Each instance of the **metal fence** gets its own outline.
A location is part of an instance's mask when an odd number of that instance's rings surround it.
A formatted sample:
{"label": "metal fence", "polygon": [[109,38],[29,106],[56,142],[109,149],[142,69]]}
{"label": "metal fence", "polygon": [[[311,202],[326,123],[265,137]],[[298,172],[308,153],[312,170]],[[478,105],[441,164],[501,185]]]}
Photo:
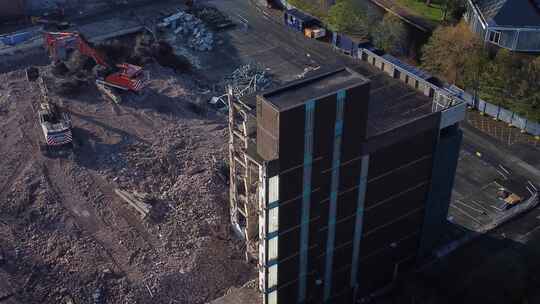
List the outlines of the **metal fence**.
{"label": "metal fence", "polygon": [[492,104],[480,99],[475,102],[474,96],[466,92],[462,89],[454,85],[448,88],[452,91],[467,103],[467,104],[483,113],[507,123],[518,128],[519,128],[525,132],[535,136],[540,136],[540,124],[522,117],[516,113],[497,105]]}
{"label": "metal fence", "polygon": [[[428,77],[423,77],[420,70],[409,66],[401,62],[397,59],[388,55],[375,53],[373,48],[369,48],[359,47],[357,58],[366,62],[380,69],[387,74],[392,77],[400,80],[412,88],[413,88],[425,95],[433,98],[433,110],[434,112],[449,108],[464,102],[461,97],[452,90],[442,87],[440,87],[429,81]],[[392,60],[389,60],[390,56]]]}
{"label": "metal fence", "polygon": [[[434,104],[440,104],[440,101],[444,101],[443,104],[453,103],[456,101],[463,101],[472,107],[479,110],[481,112],[521,129],[523,131],[534,136],[540,136],[540,124],[522,117],[516,113],[502,107],[492,104],[478,98],[475,104],[473,96],[455,85],[444,87],[439,87],[428,80],[418,76],[416,73],[403,68],[404,64],[398,65],[393,62],[386,59],[383,55],[379,55],[368,48],[359,47],[357,57],[381,69],[391,76],[395,77],[395,70],[399,70],[401,80],[423,92],[426,95],[434,94]],[[386,67],[392,67],[390,71]]]}

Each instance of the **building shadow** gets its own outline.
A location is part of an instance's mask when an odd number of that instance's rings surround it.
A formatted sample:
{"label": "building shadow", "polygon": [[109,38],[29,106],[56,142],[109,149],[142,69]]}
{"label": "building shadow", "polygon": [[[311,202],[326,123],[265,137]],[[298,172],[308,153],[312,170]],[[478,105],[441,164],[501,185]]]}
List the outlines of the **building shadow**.
{"label": "building shadow", "polygon": [[[480,235],[455,224],[448,223],[447,234],[459,238],[470,237],[469,241],[444,256],[438,256],[435,251],[416,272],[408,274],[398,279],[389,292],[382,296],[373,298],[370,303],[393,304],[448,304],[452,303],[475,304],[479,303],[494,304],[505,304],[540,303],[540,282],[538,274],[540,270],[540,234],[534,235],[525,243],[506,237],[506,224],[488,233]],[[520,220],[521,216],[507,224],[511,225]]]}

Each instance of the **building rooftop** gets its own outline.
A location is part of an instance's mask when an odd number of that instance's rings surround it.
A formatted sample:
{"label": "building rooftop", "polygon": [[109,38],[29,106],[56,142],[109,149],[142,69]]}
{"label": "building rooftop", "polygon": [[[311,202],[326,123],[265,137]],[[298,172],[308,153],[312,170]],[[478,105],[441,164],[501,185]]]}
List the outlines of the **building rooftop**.
{"label": "building rooftop", "polygon": [[482,15],[485,21],[488,25],[497,26],[522,27],[540,27],[540,1],[536,0],[470,0],[478,9]]}
{"label": "building rooftop", "polygon": [[370,99],[368,109],[367,137],[371,137],[412,121],[419,118],[432,113],[432,98],[426,96],[399,80],[395,79],[378,69],[368,64],[362,62],[351,68],[356,72],[364,76],[370,80]]}
{"label": "building rooftop", "polygon": [[[297,106],[312,98],[329,94],[345,87],[357,85],[366,81],[370,81],[370,97],[368,109],[367,136],[372,137],[432,113],[432,98],[426,96],[399,80],[392,78],[380,70],[368,64],[360,63],[350,68],[323,72],[319,70],[312,76],[263,93],[261,95],[280,111],[292,107]],[[242,101],[249,109],[250,119],[256,120],[256,95],[242,97]]]}
{"label": "building rooftop", "polygon": [[342,68],[337,69],[329,67],[318,72],[311,76],[288,84],[279,88],[263,93],[262,97],[266,100],[279,111],[283,111],[297,106],[303,104],[307,101],[334,93],[338,90],[357,86],[364,83],[369,82],[366,78],[350,69]]}
{"label": "building rooftop", "polygon": [[432,113],[432,99],[418,92],[400,81],[391,78],[384,74],[378,74],[370,77],[371,83],[367,133],[368,137],[371,137],[412,121],[416,119]]}

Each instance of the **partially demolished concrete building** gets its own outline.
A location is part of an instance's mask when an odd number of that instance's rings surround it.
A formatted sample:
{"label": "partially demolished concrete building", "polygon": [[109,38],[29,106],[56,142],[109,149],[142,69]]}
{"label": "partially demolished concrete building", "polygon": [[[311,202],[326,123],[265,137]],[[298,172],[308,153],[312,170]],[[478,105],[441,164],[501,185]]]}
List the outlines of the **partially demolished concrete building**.
{"label": "partially demolished concrete building", "polygon": [[464,118],[465,105],[437,92],[433,98],[419,93],[402,83],[383,74],[339,68],[326,71],[255,96],[229,100],[230,146],[230,185],[231,219],[233,226],[246,241],[247,255],[256,260],[259,266],[259,285],[265,303],[350,303],[390,284],[400,274],[411,270],[434,247],[447,214],[462,134],[457,123]]}

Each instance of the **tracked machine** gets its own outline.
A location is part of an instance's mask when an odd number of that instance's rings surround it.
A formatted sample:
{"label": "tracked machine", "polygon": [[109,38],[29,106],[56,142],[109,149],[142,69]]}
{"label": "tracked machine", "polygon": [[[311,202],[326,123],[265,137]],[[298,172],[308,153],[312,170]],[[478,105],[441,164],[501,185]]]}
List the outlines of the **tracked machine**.
{"label": "tracked machine", "polygon": [[39,74],[39,69],[32,67],[26,70],[27,80],[30,82],[37,82],[40,90],[41,98],[37,105],[37,110],[35,106],[34,107],[37,112],[39,121],[44,137],[44,143],[40,145],[40,149],[44,155],[49,156],[63,155],[72,151],[73,146],[72,123],[70,115],[57,105],[50,100],[47,87],[43,78]]}
{"label": "tracked machine", "polygon": [[115,64],[110,62],[107,56],[92,46],[80,33],[74,32],[45,32],[44,37],[45,45],[53,62],[57,63],[61,62],[67,58],[68,50],[78,50],[80,53],[93,59],[98,66],[96,70],[96,84],[100,91],[115,102],[118,103],[122,100],[120,96],[115,90],[128,91],[138,93],[142,90],[148,77],[143,71],[142,67],[127,63]]}

